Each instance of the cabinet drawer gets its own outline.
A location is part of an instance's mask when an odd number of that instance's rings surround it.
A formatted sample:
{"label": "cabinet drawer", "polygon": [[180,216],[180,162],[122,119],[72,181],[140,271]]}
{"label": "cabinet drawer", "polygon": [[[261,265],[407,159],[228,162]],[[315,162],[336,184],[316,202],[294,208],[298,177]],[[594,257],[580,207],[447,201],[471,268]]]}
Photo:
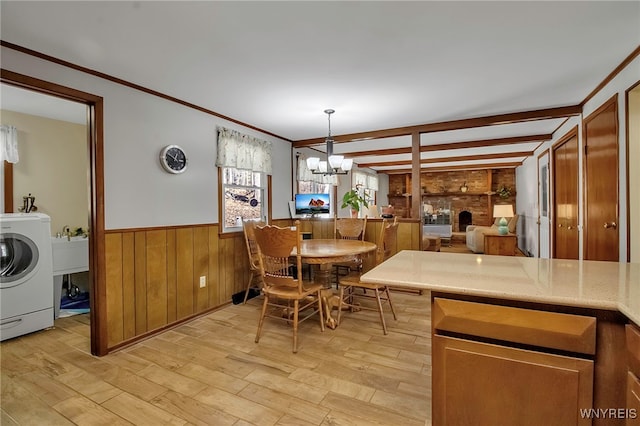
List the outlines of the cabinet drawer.
{"label": "cabinet drawer", "polygon": [[434,333],[438,330],[485,338],[591,355],[595,354],[596,344],[596,319],[591,317],[534,310],[439,298],[434,298],[432,318]]}
{"label": "cabinet drawer", "polygon": [[629,369],[638,377],[640,377],[640,329],[632,324],[628,324],[625,326],[626,330],[626,342],[628,361]]}

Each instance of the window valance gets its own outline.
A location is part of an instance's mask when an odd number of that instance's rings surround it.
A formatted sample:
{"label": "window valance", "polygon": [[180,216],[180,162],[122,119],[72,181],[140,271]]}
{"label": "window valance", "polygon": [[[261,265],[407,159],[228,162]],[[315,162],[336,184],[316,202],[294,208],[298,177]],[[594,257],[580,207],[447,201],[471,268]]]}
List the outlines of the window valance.
{"label": "window valance", "polygon": [[231,167],[239,169],[251,170],[255,172],[262,172],[268,174],[272,174],[272,146],[271,142],[259,139],[227,128],[219,127],[218,130],[217,153],[216,166],[221,167]]}
{"label": "window valance", "polygon": [[363,188],[375,191],[379,190],[378,189],[378,179],[377,175],[365,173],[357,171],[353,171],[353,185],[355,186],[359,185]]}

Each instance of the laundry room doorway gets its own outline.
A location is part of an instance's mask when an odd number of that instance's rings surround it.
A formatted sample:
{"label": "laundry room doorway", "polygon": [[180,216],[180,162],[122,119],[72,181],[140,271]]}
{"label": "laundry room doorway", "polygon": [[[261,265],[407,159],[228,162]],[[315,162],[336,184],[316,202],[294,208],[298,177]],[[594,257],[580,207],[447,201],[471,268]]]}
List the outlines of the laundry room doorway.
{"label": "laundry room doorway", "polygon": [[[101,305],[105,302],[99,297],[103,273],[99,253],[104,252],[104,229],[102,133],[102,98],[97,96],[8,71],[2,69],[2,125],[16,123],[20,157],[16,165],[2,161],[3,212],[37,211],[51,215],[52,251],[78,249],[87,257],[80,264],[64,263],[57,265],[54,252],[54,304],[58,297],[62,303],[62,311],[56,310],[56,315],[68,315],[88,309],[91,334],[91,354],[106,355],[106,322],[102,319],[106,309]],[[82,259],[80,254],[72,256],[74,260]]]}

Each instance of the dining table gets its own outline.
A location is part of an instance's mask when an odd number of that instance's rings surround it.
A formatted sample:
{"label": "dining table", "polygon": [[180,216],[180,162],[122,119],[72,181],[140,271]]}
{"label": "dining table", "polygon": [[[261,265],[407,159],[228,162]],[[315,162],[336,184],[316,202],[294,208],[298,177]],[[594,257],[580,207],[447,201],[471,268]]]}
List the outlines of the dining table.
{"label": "dining table", "polygon": [[[375,251],[376,244],[368,241],[341,239],[310,239],[301,241],[300,246],[301,255],[303,263],[314,265],[318,265],[314,278],[315,283],[322,283],[324,287],[331,288],[331,283],[330,279],[332,264],[342,262],[348,262],[360,259],[363,255]],[[295,247],[291,255],[297,255]]]}
{"label": "dining table", "polygon": [[[338,296],[334,295],[331,289],[331,270],[334,263],[355,261],[376,250],[377,244],[368,241],[341,239],[307,239],[300,242],[300,254],[304,263],[318,266],[314,272],[314,281],[323,285],[323,302],[327,326],[334,329],[337,324],[331,313],[332,308],[338,306],[337,303]],[[292,255],[296,255],[298,251],[294,248]]]}

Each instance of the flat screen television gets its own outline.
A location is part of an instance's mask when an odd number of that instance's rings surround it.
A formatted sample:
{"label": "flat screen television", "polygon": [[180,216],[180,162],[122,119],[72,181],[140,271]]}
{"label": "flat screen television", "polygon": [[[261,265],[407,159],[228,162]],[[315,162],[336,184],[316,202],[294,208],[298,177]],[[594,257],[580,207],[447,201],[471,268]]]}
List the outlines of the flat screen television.
{"label": "flat screen television", "polygon": [[330,194],[326,193],[316,193],[312,194],[295,194],[295,215],[305,215],[328,214],[330,213]]}

